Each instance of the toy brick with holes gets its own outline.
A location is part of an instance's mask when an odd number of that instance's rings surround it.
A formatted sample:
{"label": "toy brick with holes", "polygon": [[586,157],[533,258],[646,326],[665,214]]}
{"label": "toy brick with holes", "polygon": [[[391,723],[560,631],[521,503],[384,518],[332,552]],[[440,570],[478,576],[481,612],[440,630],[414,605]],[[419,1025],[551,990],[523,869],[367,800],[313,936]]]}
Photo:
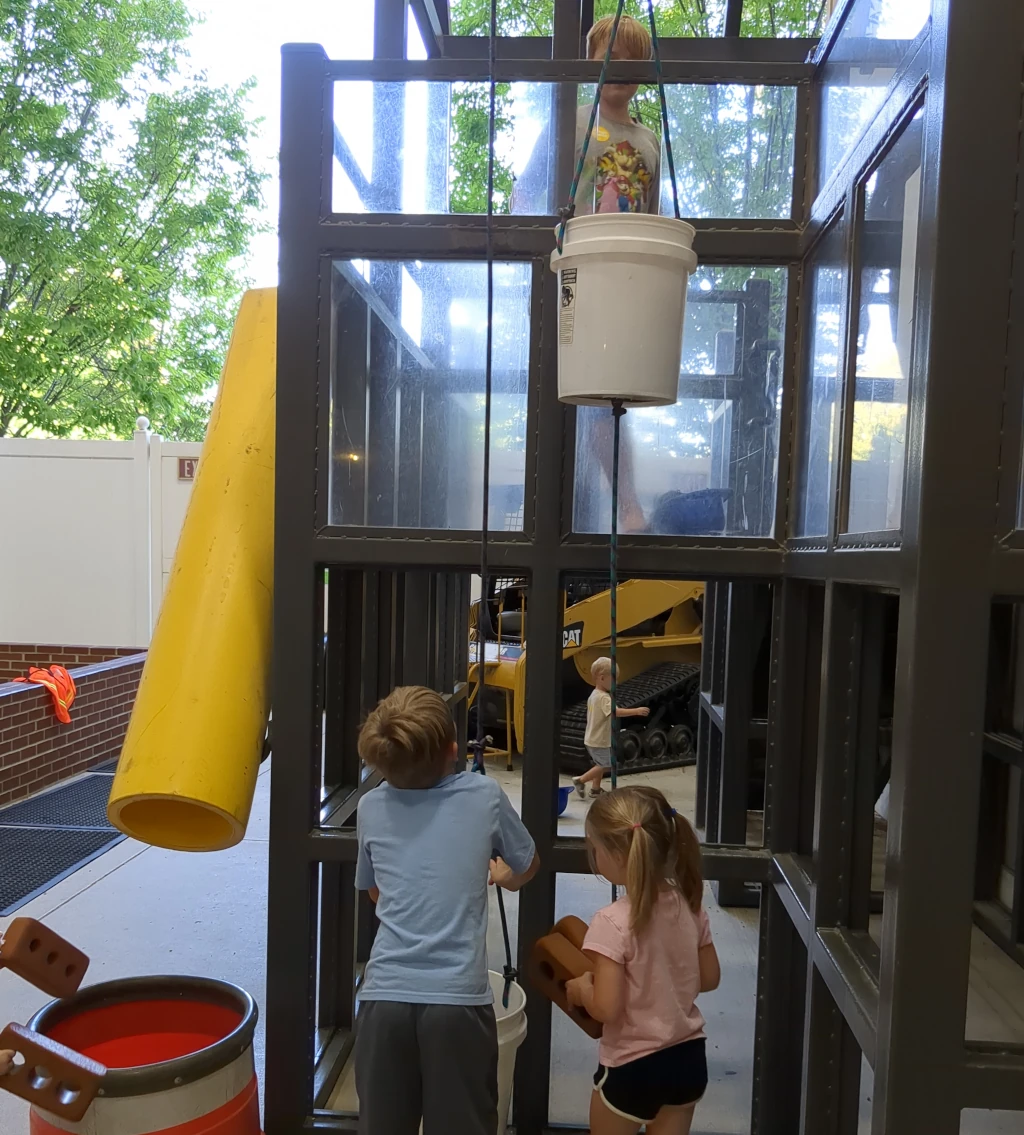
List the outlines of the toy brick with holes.
{"label": "toy brick with holes", "polygon": [[[0,1080],[1,1088],[60,1118],[72,1122],[82,1119],[96,1095],[106,1070],[104,1066],[50,1039],[16,1024],[11,1024],[0,1033],[0,1051],[9,1050],[15,1053],[13,1066]],[[13,920],[0,939],[0,969],[5,968],[52,997],[66,998],[77,992],[89,966],[89,958],[61,937],[34,919],[21,917]]]}
{"label": "toy brick with holes", "polygon": [[89,965],[88,957],[58,935],[34,919],[21,917],[12,921],[0,940],[0,968],[6,968],[52,997],[65,998],[77,992]]}
{"label": "toy brick with holes", "polygon": [[586,1033],[597,1040],[602,1035],[602,1024],[591,1017],[580,1007],[568,1005],[565,983],[595,968],[581,949],[588,927],[582,920],[572,915],[559,920],[548,935],[537,940],[530,954],[529,975],[533,986],[561,1009]]}
{"label": "toy brick with holes", "polygon": [[11,1024],[0,1032],[0,1050],[12,1050],[15,1054],[14,1065],[0,1081],[4,1090],[59,1118],[76,1123],[82,1119],[98,1092],[107,1069],[103,1065],[23,1026]]}

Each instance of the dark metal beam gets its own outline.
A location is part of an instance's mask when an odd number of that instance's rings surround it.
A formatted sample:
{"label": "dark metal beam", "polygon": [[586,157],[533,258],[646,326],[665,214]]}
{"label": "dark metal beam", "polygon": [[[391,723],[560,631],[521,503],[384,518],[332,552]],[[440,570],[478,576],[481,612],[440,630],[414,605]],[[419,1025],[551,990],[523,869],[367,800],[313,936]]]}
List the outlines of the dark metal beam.
{"label": "dark metal beam", "polygon": [[[276,439],[273,722],[275,754],[290,771],[272,781],[266,1003],[268,1069],[265,1098],[266,1135],[283,1135],[298,1128],[312,1107],[315,984],[314,945],[317,869],[307,856],[303,835],[313,822],[322,728],[316,698],[315,662],[323,646],[323,622],[316,628],[318,579],[309,558],[294,552],[307,545],[314,526],[313,476],[310,458],[317,427],[316,403],[319,303],[315,245],[303,220],[320,215],[323,178],[321,122],[332,118],[331,90],[321,80],[324,53],[320,47],[299,46],[283,50],[281,162],[290,175],[282,181],[280,205],[281,242],[277,320],[278,349]],[[293,476],[296,470],[308,470],[308,476]]]}
{"label": "dark metal beam", "polygon": [[1024,1112],[1024,1045],[985,1044],[978,1042],[969,1042],[964,1063],[959,1076],[959,1106],[964,1109],[1015,1111]]}
{"label": "dark metal beam", "polygon": [[[819,42],[813,38],[789,38],[747,37],[726,39],[721,37],[659,37],[662,58],[666,61],[689,61],[777,64],[803,67]],[[581,49],[586,20],[579,20],[579,31],[574,37],[571,26],[566,35],[564,48],[560,46],[553,52],[551,37],[498,37],[497,58],[511,62],[526,59],[577,59]],[[488,56],[487,36],[444,36],[444,56],[460,59],[486,60]],[[555,7],[556,20],[565,8],[571,23],[577,6],[572,0],[564,4],[560,2]]]}
{"label": "dark metal beam", "polygon": [[811,961],[820,974],[869,1063],[874,1063],[875,1035],[878,1008],[878,985],[876,977],[864,963],[862,951],[852,945],[850,932],[842,929],[821,929],[816,932],[811,949]]}
{"label": "dark metal beam", "polygon": [[[791,86],[811,81],[815,70],[810,64],[736,59],[695,58],[662,60],[663,82],[686,85],[719,84],[771,85]],[[487,59],[461,59],[445,58],[399,62],[380,58],[373,60],[332,61],[327,66],[328,80],[392,83],[419,82],[486,83],[490,78],[490,65]],[[493,71],[496,82],[596,84],[602,71],[599,61],[535,59],[504,60],[499,58]],[[608,81],[644,84],[655,84],[659,78],[653,63],[634,61],[615,61],[608,68]]]}
{"label": "dark metal beam", "polygon": [[[316,227],[322,255],[340,259],[456,260],[485,259],[487,251],[487,227],[484,215],[462,214],[432,214],[371,213],[367,214],[330,214],[325,224]],[[797,226],[788,221],[763,224],[727,219],[697,219],[692,222],[696,229],[695,246],[703,264],[782,264],[796,261],[802,253],[803,237]],[[521,260],[549,256],[554,251],[556,217],[500,216],[493,219],[493,251],[498,260]]]}
{"label": "dark metal beam", "polygon": [[[993,0],[982,7],[965,0],[950,0],[933,11],[929,86],[924,106],[924,163],[921,180],[914,346],[906,451],[918,455],[908,472],[903,513],[904,551],[914,559],[914,572],[901,593],[887,859],[899,867],[886,878],[873,1110],[876,1131],[926,1130],[932,1135],[959,1135],[961,1120],[957,1077],[962,1064],[970,965],[975,857],[991,599],[986,587],[995,537],[995,455],[999,453],[1006,346],[1007,282],[1010,277],[1019,152],[1022,10],[1016,0]],[[942,699],[948,680],[943,651],[956,641],[959,678],[956,699]],[[988,218],[981,241],[965,233],[956,219],[979,212]],[[963,466],[954,459],[969,436],[972,452],[993,457]],[[970,399],[963,396],[964,367],[975,377]],[[942,903],[935,904],[935,880],[942,879]],[[968,343],[957,330],[967,323],[973,329]],[[962,271],[963,256],[971,258],[971,273]]]}

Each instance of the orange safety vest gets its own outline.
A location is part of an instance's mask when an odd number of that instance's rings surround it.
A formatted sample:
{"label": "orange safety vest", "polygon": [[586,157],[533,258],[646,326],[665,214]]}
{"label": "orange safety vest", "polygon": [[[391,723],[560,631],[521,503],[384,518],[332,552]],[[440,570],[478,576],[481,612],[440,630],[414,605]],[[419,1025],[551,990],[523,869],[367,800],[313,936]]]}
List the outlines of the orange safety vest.
{"label": "orange safety vest", "polygon": [[51,696],[55,713],[61,724],[70,724],[71,719],[69,710],[75,699],[77,691],[74,681],[65,667],[55,664],[46,669],[30,666],[28,678],[16,678],[15,681],[38,684],[46,688]]}

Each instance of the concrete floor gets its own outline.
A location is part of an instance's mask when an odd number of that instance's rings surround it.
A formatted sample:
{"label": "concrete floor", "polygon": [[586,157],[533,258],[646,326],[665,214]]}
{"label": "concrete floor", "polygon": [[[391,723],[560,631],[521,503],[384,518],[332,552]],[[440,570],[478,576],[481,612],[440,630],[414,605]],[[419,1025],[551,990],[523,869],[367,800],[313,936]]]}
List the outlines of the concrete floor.
{"label": "concrete floor", "polygon": [[[91,984],[121,977],[163,974],[211,976],[234,982],[252,994],[262,1008],[265,988],[267,864],[269,829],[269,766],[260,775],[247,837],[236,849],[204,856],[170,852],[127,840],[17,911],[15,916],[0,920],[0,931],[16,916],[37,917],[86,952],[92,960],[86,981]],[[25,1020],[50,999],[7,972],[0,972],[0,1024]],[[6,1092],[0,1092],[0,1134],[19,1135],[28,1131],[27,1106]],[[264,1028],[261,1019],[256,1032],[255,1055],[262,1085]]]}
{"label": "concrete floor", "polygon": [[[89,982],[142,974],[177,973],[217,976],[242,984],[262,1004],[265,985],[266,885],[270,766],[261,773],[247,839],[233,850],[206,857],[172,853],[126,841],[17,912],[39,917],[92,956]],[[710,1087],[695,1120],[694,1135],[745,1135],[749,1130],[756,974],[757,911],[719,909],[708,891],[709,912],[724,971],[721,989],[700,999],[708,1023]],[[971,1039],[1024,1041],[1024,973],[976,931],[973,956],[967,1033]],[[597,1046],[556,1011],[552,1039],[551,1122],[585,1123]],[[587,919],[611,898],[606,885],[593,877],[565,875],[558,879],[557,915],[573,912]],[[9,974],[0,974],[0,1019],[25,1021],[47,999]],[[692,817],[694,776],[691,768],[628,778],[659,786],[676,808]],[[1021,1135],[1020,1113],[964,1112],[961,1135]],[[6,1093],[0,1093],[0,1133],[11,1135],[27,1132],[26,1107]],[[587,803],[573,799],[559,823],[560,835],[582,835]],[[492,968],[501,969],[504,954],[493,893],[487,948]],[[339,1111],[353,1110],[356,1102],[350,1074],[341,1079],[331,1104]],[[517,806],[520,800],[521,772],[490,769]],[[866,1064],[862,1076],[862,1135],[868,1133],[872,1079]],[[516,948],[517,895],[507,901],[513,952]],[[263,1022],[256,1034],[256,1061],[263,1080]],[[748,838],[753,839],[758,825],[753,823]]]}

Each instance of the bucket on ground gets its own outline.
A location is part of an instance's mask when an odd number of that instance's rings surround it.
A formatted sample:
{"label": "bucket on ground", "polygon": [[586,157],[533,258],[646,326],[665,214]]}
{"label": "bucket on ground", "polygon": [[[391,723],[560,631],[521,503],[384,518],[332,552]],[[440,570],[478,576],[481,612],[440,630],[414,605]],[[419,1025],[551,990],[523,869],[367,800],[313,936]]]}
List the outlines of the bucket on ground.
{"label": "bucket on ground", "polygon": [[627,407],[666,405],[677,402],[688,278],[698,263],[692,247],[695,231],[688,223],[674,218],[633,214],[597,214],[572,218],[565,226],[562,252],[553,252],[551,266],[559,275],[559,344],[558,367],[559,399],[575,405],[602,405],[618,399]]}
{"label": "bucket on ground", "polygon": [[503,1135],[508,1125],[517,1052],[527,1033],[527,1022],[525,1012],[526,998],[525,991],[517,982],[510,985],[507,1009],[502,1004],[505,981],[501,974],[489,970],[489,975],[497,1024],[498,1048],[498,1135]]}
{"label": "bucket on ground", "polygon": [[[489,978],[497,1027],[498,1049],[498,1122],[496,1135],[505,1135],[510,1117],[511,1101],[517,1052],[527,1033],[527,1022],[525,1013],[526,995],[519,983],[511,983],[507,1008],[502,1005],[505,981],[502,975],[489,970]],[[424,1130],[421,1122],[420,1135]]]}
{"label": "bucket on ground", "polygon": [[33,1107],[30,1116],[30,1135],[260,1135],[259,1099],[252,1044],[258,1013],[254,1000],[239,987],[217,980],[185,977],[144,977],[108,982],[84,988],[72,997],[51,1003],[31,1018],[29,1028],[97,1061],[108,1068],[99,1093],[80,1122],[69,1122]]}

